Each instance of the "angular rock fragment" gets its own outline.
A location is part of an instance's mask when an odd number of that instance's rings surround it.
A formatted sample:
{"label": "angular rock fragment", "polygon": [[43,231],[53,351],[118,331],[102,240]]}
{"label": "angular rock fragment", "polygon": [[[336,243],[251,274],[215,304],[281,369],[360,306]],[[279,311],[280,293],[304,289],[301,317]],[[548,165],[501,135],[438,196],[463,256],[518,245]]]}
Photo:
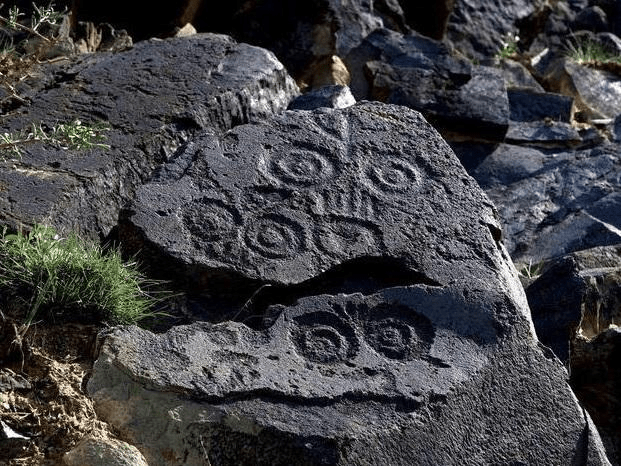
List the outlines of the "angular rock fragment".
{"label": "angular rock fragment", "polygon": [[621,321],[621,247],[617,245],[583,250],[535,266],[542,269],[541,274],[525,289],[538,336],[542,343],[551,348],[562,361],[566,363],[570,360],[570,342],[578,333],[587,339],[591,339],[610,326]]}
{"label": "angular rock fragment", "polygon": [[556,122],[570,123],[572,116],[573,98],[559,94],[540,92],[536,92],[530,89],[513,88],[508,90],[508,97],[510,109],[510,118],[512,121],[529,122],[540,120],[550,120]]}
{"label": "angular rock fragment", "polygon": [[582,141],[579,133],[571,124],[548,120],[546,121],[520,122],[511,122],[505,138],[505,143],[512,144],[542,147],[577,147]]}
{"label": "angular rock fragment", "polygon": [[607,71],[576,64],[565,58],[558,61],[546,71],[544,78],[550,88],[560,93],[574,97],[577,109],[581,112],[582,118],[587,119],[616,118],[621,112],[621,80],[618,75]]}
{"label": "angular rock fragment", "polygon": [[163,41],[155,40],[140,43],[130,50],[119,54],[103,53],[82,57],[65,65],[51,65],[46,68],[45,87],[23,92],[32,102],[2,119],[0,131],[13,134],[40,124],[50,133],[59,123],[66,124],[79,119],[87,126],[101,120],[110,127],[102,134],[110,148],[97,147],[89,150],[66,150],[54,145],[35,143],[23,146],[21,157],[16,158],[4,152],[0,161],[0,223],[16,226],[20,224],[49,223],[62,229],[75,229],[93,237],[105,236],[115,224],[120,206],[128,201],[137,186],[147,179],[155,167],[172,155],[179,145],[194,133],[205,128],[225,130],[235,125],[285,109],[297,88],[282,66],[270,52],[234,41],[229,37],[209,34]]}
{"label": "angular rock fragment", "polygon": [[[150,465],[209,463],[215,465],[501,464],[506,462],[560,464],[608,464],[599,436],[566,384],[566,372],[556,358],[536,341],[523,291],[502,244],[493,208],[438,134],[414,110],[377,103],[361,103],[345,109],[287,112],[264,122],[240,126],[220,136],[203,134],[137,193],[136,202],[122,215],[121,237],[144,251],[144,255],[194,282],[214,308],[225,303],[239,313],[253,306],[253,321],[198,322],[173,328],[159,335],[133,327],[117,328],[104,338],[88,387],[99,414],[142,451]],[[238,297],[248,289],[255,293],[250,299]],[[228,290],[228,301],[219,288]]]}
{"label": "angular rock fragment", "polygon": [[441,129],[493,140],[502,140],[507,129],[509,114],[509,107],[504,77],[500,71],[490,67],[474,66],[465,59],[454,57],[446,44],[415,34],[403,35],[383,28],[370,34],[360,46],[352,50],[345,60],[352,75],[351,89],[357,99],[370,99],[407,106],[423,113],[428,120]]}
{"label": "angular rock fragment", "polygon": [[[502,220],[506,246],[514,261],[523,263],[536,262],[592,247],[611,245],[621,242],[621,194],[618,183],[620,172],[618,161],[619,146],[615,144],[603,145],[589,150],[560,151],[556,149],[537,149],[501,144],[470,172],[498,207]],[[468,159],[468,147],[460,146],[461,158]]]}

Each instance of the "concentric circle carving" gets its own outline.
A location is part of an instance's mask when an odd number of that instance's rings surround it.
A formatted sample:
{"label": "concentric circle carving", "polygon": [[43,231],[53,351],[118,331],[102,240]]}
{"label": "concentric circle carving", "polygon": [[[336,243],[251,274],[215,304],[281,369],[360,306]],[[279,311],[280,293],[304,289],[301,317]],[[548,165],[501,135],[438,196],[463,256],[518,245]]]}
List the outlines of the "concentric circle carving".
{"label": "concentric circle carving", "polygon": [[434,338],[434,329],[429,319],[404,306],[393,306],[386,304],[382,304],[373,308],[368,312],[364,326],[365,340],[376,352],[390,359],[403,360],[409,360],[421,357],[428,353]]}
{"label": "concentric circle carving", "polygon": [[318,152],[305,149],[295,149],[290,151],[278,153],[272,156],[268,165],[270,173],[275,177],[286,184],[292,185],[300,187],[305,187],[320,183],[324,180],[330,178],[334,175],[335,168],[331,160],[327,157]]}
{"label": "concentric circle carving", "polygon": [[372,158],[367,164],[364,170],[364,176],[366,180],[366,184],[374,191],[387,195],[393,195],[409,191],[416,188],[420,182],[420,175],[416,167],[409,162],[396,156],[380,158]]}
{"label": "concentric circle carving", "polygon": [[322,363],[333,363],[352,359],[358,353],[359,345],[355,331],[351,324],[335,314],[327,311],[317,311],[294,318],[295,325],[291,332],[291,337],[297,352],[302,356],[310,361]]}
{"label": "concentric circle carving", "polygon": [[279,259],[292,257],[302,252],[306,249],[306,236],[304,228],[301,224],[285,216],[277,214],[268,214],[250,221],[246,230],[245,238],[248,248],[267,258]]}
{"label": "concentric circle carving", "polygon": [[219,200],[206,198],[202,198],[193,201],[191,207],[184,210],[184,222],[186,226],[198,242],[216,242],[225,239],[229,239],[236,234],[237,229],[242,222],[241,216],[234,207],[230,206]]}

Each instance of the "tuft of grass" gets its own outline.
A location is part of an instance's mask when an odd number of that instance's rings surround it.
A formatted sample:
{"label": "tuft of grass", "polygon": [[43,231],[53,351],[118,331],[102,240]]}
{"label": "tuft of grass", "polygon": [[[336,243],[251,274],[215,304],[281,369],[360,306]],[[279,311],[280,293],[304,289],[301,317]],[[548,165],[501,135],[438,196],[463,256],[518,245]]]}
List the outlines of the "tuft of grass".
{"label": "tuft of grass", "polygon": [[110,145],[103,143],[106,139],[103,133],[111,128],[106,124],[101,122],[95,123],[91,125],[85,125],[79,120],[75,120],[71,122],[59,124],[53,127],[50,131],[46,132],[40,124],[38,125],[33,123],[31,128],[13,133],[0,133],[0,152],[9,153],[13,156],[17,157],[21,157],[21,146],[35,142],[42,142],[65,149],[85,150],[97,147],[109,149]]}
{"label": "tuft of grass", "polygon": [[621,55],[612,52],[600,43],[588,39],[579,41],[569,42],[567,46],[567,57],[578,64],[598,66],[597,65],[610,63],[621,64]]}
{"label": "tuft of grass", "polygon": [[528,279],[534,280],[538,278],[542,273],[545,262],[542,260],[534,264],[530,259],[529,263],[521,266],[518,270],[519,275]]}
{"label": "tuft of grass", "polygon": [[66,312],[84,312],[87,319],[114,324],[132,324],[159,314],[150,310],[162,299],[144,291],[155,283],[144,278],[140,273],[135,262],[124,262],[118,250],[114,249],[104,253],[101,247],[85,242],[73,234],[62,239],[53,228],[36,224],[29,233],[8,234],[5,227],[0,238],[0,289],[7,293],[16,293],[21,297],[28,296],[25,324],[30,325],[42,309],[52,315],[67,317]]}

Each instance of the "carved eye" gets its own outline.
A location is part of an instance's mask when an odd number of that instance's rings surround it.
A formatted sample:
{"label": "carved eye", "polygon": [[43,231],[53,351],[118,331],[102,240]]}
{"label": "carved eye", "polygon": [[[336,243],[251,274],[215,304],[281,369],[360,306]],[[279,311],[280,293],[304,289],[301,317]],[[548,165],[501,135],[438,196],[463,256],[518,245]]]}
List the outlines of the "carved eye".
{"label": "carved eye", "polygon": [[429,351],[434,338],[434,331],[431,322],[425,317],[408,308],[401,306],[393,307],[385,304],[376,307],[367,312],[367,319],[364,324],[365,338],[369,345],[377,352],[391,359],[404,360],[409,360],[423,356]]}
{"label": "carved eye", "polygon": [[358,351],[359,345],[354,329],[350,324],[334,313],[324,311],[306,314],[295,319],[295,326],[291,333],[292,340],[298,353],[310,361],[324,363],[332,363],[353,359]]}

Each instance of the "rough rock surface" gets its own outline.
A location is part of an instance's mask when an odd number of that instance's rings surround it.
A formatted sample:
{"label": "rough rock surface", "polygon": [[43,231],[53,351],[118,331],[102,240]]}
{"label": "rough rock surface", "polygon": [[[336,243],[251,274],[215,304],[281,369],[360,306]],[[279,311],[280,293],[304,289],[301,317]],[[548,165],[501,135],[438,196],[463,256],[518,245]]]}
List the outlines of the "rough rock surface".
{"label": "rough rock surface", "polygon": [[587,338],[592,338],[610,326],[621,321],[621,246],[617,245],[583,250],[555,259],[544,265],[541,275],[525,289],[537,333],[541,342],[552,349],[563,362],[567,363],[570,358],[570,342],[577,333]]}
{"label": "rough rock surface", "polygon": [[148,466],[147,462],[137,448],[124,442],[111,439],[104,440],[90,437],[84,439],[63,457],[64,465],[69,466]]}
{"label": "rough rock surface", "polygon": [[621,80],[618,75],[607,71],[581,66],[566,59],[561,59],[548,69],[543,79],[548,82],[549,88],[574,97],[578,110],[583,113],[583,118],[597,119],[602,118],[614,118],[621,113]]}
{"label": "rough rock surface", "polygon": [[477,1],[461,0],[456,0],[452,15],[449,18],[447,37],[457,49],[470,58],[483,60],[492,56],[502,48],[502,44],[507,41],[508,36],[514,36],[519,30],[518,24],[537,13],[544,8],[546,2],[542,0],[531,1],[527,0],[481,0]]}
{"label": "rough rock surface", "polygon": [[[454,261],[458,258],[467,263],[480,253],[480,244],[500,235],[491,205],[449,152],[449,148],[417,112],[393,106],[367,103],[338,111],[290,112],[266,122],[239,126],[219,137],[208,134],[193,140],[174,161],[164,167],[151,182],[138,189],[133,203],[122,214],[118,233],[131,252],[143,251],[142,258],[155,266],[162,263],[172,276],[185,276],[193,288],[209,287],[214,294],[225,276],[236,283],[235,297],[244,301],[262,284],[281,285],[299,284],[326,273],[340,265],[343,269],[307,285],[317,289],[368,264],[364,273],[377,272],[375,287],[389,280],[433,284],[449,282],[459,277]],[[481,215],[475,218],[467,208],[462,212],[446,208],[449,197],[455,205],[480,203]],[[441,246],[432,242],[433,233],[445,232],[446,240]],[[471,228],[466,247],[455,234]],[[433,164],[427,160],[428,154],[440,154]]]}
{"label": "rough rock surface", "polygon": [[324,86],[314,91],[308,92],[294,99],[290,104],[288,110],[311,110],[322,107],[333,108],[346,108],[357,103],[348,86],[335,85],[333,86]]}
{"label": "rough rock surface", "polygon": [[611,326],[591,339],[579,336],[572,340],[572,351],[570,364],[572,368],[570,382],[580,400],[596,422],[610,459],[618,464],[621,459],[621,418],[619,414],[621,410],[621,370],[618,363],[621,349],[621,330],[616,326]]}
{"label": "rough rock surface", "polygon": [[352,76],[351,89],[357,100],[371,99],[410,107],[423,113],[428,120],[441,129],[466,133],[473,137],[480,136],[495,140],[502,139],[507,129],[509,114],[509,106],[505,82],[501,71],[490,67],[474,66],[467,60],[453,56],[447,44],[416,34],[404,35],[383,28],[370,34],[359,47],[351,51],[345,59]]}
{"label": "rough rock surface", "polygon": [[454,146],[464,161],[473,156],[483,159],[477,163],[467,162],[470,167],[469,171],[498,207],[503,225],[504,243],[515,262],[536,262],[583,249],[614,244],[621,242],[621,207],[619,145],[613,144],[603,144],[591,149],[568,151],[538,149],[502,144],[478,157],[475,148]]}
{"label": "rough rock surface", "polygon": [[[159,336],[133,326],[114,330],[105,337],[88,388],[100,414],[143,452],[150,465],[193,464],[207,457],[212,465],[247,464],[267,465],[460,464],[536,463],[559,464],[608,464],[597,433],[565,384],[566,372],[549,351],[537,344],[521,286],[499,239],[500,232],[493,208],[437,133],[414,110],[377,103],[361,103],[347,109],[288,112],[262,123],[240,126],[221,136],[206,135],[197,139],[137,193],[136,201],[125,214],[120,235],[160,263],[172,264],[206,291],[205,300],[213,299],[218,279],[242,291],[244,280],[260,291],[250,301],[260,302],[251,325],[231,321],[215,324],[206,322],[176,327]],[[243,315],[248,303],[229,301]]]}
{"label": "rough rock surface", "polygon": [[217,6],[206,1],[197,15],[195,25],[198,30],[223,32],[231,35],[242,41],[267,48],[275,53],[279,60],[283,62],[293,77],[299,81],[315,64],[332,55],[343,56],[356,46],[374,29],[385,27],[403,32],[408,31],[399,2],[392,0],[353,0],[345,2],[338,0],[326,0],[317,2],[292,2],[288,0],[261,0],[250,2],[236,1]]}
{"label": "rough rock surface", "polygon": [[88,124],[104,121],[111,129],[104,134],[111,149],[97,148],[86,151],[63,149],[39,143],[24,146],[21,159],[6,157],[0,160],[0,222],[14,225],[47,222],[62,229],[72,229],[94,237],[107,234],[116,223],[119,208],[131,197],[136,186],[145,181],[155,167],[170,157],[181,143],[200,129],[213,128],[220,130],[284,109],[298,90],[283,67],[270,52],[251,46],[237,43],[227,36],[204,34],[185,38],[142,42],[129,51],[116,54],[106,53],[84,56],[67,64],[45,68],[46,77],[30,90],[27,79],[19,90],[30,102],[4,118],[0,126],[2,132],[15,132],[30,128],[33,123],[39,123],[49,130],[59,123],[68,123],[76,119]]}

